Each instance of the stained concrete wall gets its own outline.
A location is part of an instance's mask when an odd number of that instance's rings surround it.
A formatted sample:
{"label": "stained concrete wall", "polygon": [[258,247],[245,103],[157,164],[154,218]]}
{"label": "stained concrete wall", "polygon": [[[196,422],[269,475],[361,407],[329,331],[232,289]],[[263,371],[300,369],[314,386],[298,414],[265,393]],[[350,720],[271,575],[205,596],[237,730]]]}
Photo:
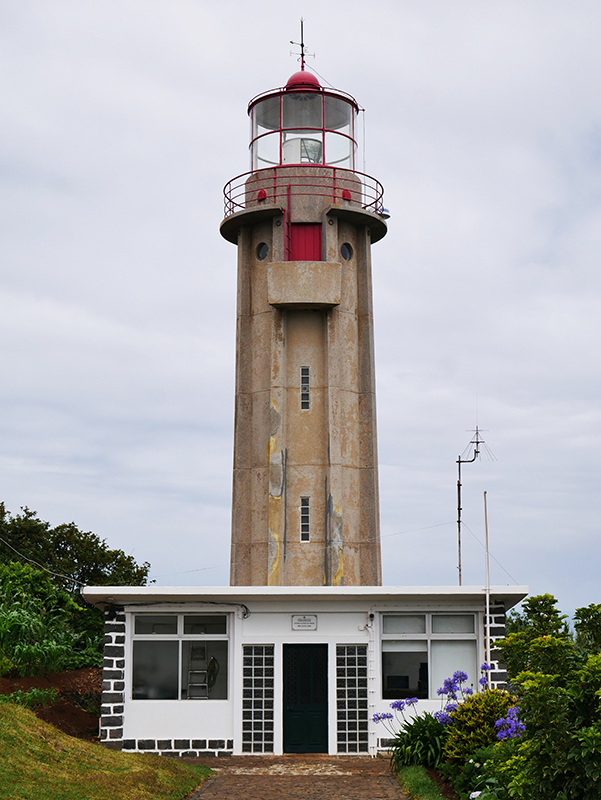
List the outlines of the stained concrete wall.
{"label": "stained concrete wall", "polygon": [[[320,194],[258,220],[254,203],[245,224],[245,213],[237,214],[238,268],[236,400],[231,568],[231,585],[379,585],[381,581],[378,494],[371,267],[370,214],[363,215],[353,202],[353,213],[345,218],[345,206],[332,209],[329,198]],[[286,262],[288,225],[297,221],[322,223],[322,262]],[[300,541],[300,498],[310,497],[310,541]],[[300,367],[310,366],[310,409],[300,408]],[[344,242],[352,247],[352,257],[346,261],[339,250]],[[269,247],[267,257],[260,261],[257,249],[262,242]]]}

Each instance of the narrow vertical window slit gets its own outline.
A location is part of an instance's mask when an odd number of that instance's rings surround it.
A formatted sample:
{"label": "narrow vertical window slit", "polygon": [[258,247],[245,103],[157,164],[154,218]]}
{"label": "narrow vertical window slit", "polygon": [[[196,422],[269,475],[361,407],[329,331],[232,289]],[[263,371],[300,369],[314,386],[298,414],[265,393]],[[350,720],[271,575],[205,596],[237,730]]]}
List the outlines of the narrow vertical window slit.
{"label": "narrow vertical window slit", "polygon": [[301,410],[310,409],[310,369],[307,365],[300,368],[300,396]]}
{"label": "narrow vertical window slit", "polygon": [[301,542],[310,540],[310,497],[302,497],[300,500],[300,538]]}

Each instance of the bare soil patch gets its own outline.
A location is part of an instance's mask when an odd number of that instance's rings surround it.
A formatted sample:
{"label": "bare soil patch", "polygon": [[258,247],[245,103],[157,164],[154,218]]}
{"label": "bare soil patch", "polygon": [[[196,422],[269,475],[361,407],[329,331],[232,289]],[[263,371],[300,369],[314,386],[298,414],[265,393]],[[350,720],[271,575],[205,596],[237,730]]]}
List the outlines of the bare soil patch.
{"label": "bare soil patch", "polygon": [[44,689],[54,688],[58,694],[53,705],[35,710],[35,715],[73,737],[93,742],[98,742],[98,724],[100,709],[102,668],[85,668],[66,672],[19,678],[0,678],[0,694],[9,694],[18,690],[27,691],[33,688]]}

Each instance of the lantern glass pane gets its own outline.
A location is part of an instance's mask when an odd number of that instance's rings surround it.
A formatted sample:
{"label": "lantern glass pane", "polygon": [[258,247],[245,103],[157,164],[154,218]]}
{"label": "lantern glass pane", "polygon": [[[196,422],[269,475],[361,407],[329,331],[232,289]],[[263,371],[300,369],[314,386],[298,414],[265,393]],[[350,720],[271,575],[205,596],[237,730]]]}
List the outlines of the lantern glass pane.
{"label": "lantern glass pane", "polygon": [[253,128],[253,138],[256,136],[268,131],[278,130],[280,127],[280,99],[278,95],[274,97],[269,97],[257,103],[252,110]]}
{"label": "lantern glass pane", "polygon": [[352,134],[351,127],[354,108],[348,102],[340,98],[326,96],[324,100],[325,112],[325,127],[326,129],[339,131],[348,135]]}
{"label": "lantern glass pane", "polygon": [[251,161],[253,169],[259,169],[280,164],[280,158],[279,146],[280,142],[280,134],[278,130],[276,132],[263,136],[255,141],[252,146]]}
{"label": "lantern glass pane", "polygon": [[322,128],[322,96],[318,94],[293,93],[283,97],[283,127],[287,129],[294,128]]}
{"label": "lantern glass pane", "polygon": [[333,132],[326,132],[325,137],[325,164],[347,169],[352,169],[352,163],[353,143],[351,139]]}

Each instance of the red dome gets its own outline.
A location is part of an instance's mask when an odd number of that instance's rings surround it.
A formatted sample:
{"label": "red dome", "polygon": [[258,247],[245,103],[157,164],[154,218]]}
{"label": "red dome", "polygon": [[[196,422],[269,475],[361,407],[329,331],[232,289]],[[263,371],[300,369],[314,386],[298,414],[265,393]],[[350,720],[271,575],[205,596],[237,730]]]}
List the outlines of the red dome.
{"label": "red dome", "polygon": [[304,70],[302,70],[293,74],[288,80],[285,88],[288,90],[291,89],[305,89],[303,90],[311,89],[315,90],[321,88],[317,77],[313,74]]}

